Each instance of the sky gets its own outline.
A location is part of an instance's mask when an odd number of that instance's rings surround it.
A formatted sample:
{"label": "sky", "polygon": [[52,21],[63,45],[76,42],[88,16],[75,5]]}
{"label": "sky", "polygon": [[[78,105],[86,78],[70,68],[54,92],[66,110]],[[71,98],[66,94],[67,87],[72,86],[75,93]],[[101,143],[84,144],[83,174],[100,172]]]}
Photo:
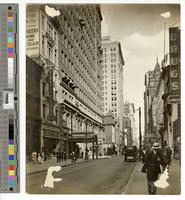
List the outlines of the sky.
{"label": "sky", "polygon": [[[125,63],[124,68],[124,100],[128,100],[130,102],[135,104],[135,108],[141,107],[142,111],[142,133],[144,129],[144,102],[143,97],[144,89],[144,76],[147,71],[154,69],[156,62],[157,56],[160,64],[164,56],[164,30],[166,30],[165,39],[165,52],[169,52],[168,45],[168,28],[171,26],[180,26],[180,6],[177,4],[119,4],[101,4],[101,10],[103,18],[102,25],[102,36],[108,35],[111,36],[112,40],[116,40],[121,42],[122,51]],[[138,130],[138,112],[136,112],[136,126]],[[165,18],[160,15],[165,13],[168,16],[170,12],[170,18]],[[163,28],[166,21],[166,29]]]}

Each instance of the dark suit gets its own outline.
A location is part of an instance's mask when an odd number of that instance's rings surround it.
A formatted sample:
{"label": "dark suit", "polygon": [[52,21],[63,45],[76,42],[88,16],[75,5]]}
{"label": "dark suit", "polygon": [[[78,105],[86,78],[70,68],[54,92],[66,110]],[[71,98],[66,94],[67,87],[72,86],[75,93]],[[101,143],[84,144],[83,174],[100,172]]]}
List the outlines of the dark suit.
{"label": "dark suit", "polygon": [[155,180],[156,182],[158,178],[158,176],[161,172],[160,165],[163,165],[163,158],[162,154],[160,150],[156,151],[152,151],[154,150],[151,151],[146,154],[145,161],[146,169],[148,184],[148,190],[149,194],[155,194],[157,189],[154,184]]}

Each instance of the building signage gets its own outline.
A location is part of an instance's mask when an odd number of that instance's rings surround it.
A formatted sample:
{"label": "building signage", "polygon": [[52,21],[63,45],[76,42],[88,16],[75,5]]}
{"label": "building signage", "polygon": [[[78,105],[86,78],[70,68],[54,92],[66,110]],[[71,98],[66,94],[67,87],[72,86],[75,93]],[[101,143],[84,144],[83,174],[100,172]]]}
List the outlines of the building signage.
{"label": "building signage", "polygon": [[170,48],[170,92],[168,100],[169,103],[178,103],[180,100],[180,31],[178,27],[171,27],[173,28],[169,28],[169,40]]}
{"label": "building signage", "polygon": [[49,130],[44,130],[44,137],[54,138],[59,139],[59,134],[60,133],[56,132]]}
{"label": "building signage", "polygon": [[72,138],[69,138],[73,140],[73,141],[80,142],[86,142],[84,141],[93,142],[94,140],[94,143],[97,139],[96,134],[95,136],[93,132],[86,132],[88,133],[84,132],[76,132],[72,134]]}
{"label": "building signage", "polygon": [[53,70],[51,69],[49,69],[48,73],[48,77],[49,91],[49,96],[48,100],[49,104],[49,119],[47,119],[52,121],[54,120],[53,105]]}
{"label": "building signage", "polygon": [[34,58],[38,57],[39,53],[39,17],[39,13],[36,7],[32,6],[34,7],[29,8],[26,13],[27,13],[26,16],[26,54],[31,57]]}

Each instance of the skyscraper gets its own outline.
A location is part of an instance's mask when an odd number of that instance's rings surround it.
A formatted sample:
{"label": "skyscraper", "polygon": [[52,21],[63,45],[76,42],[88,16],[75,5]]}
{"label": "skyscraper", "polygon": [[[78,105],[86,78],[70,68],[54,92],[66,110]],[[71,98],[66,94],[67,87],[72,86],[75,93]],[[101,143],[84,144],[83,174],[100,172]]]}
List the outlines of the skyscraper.
{"label": "skyscraper", "polygon": [[[64,4],[51,6],[43,5],[29,5],[27,8],[27,55],[33,59],[42,67],[41,92],[41,115],[42,119],[41,126],[41,142],[40,149],[49,152],[56,151],[60,149],[69,153],[75,149],[77,143],[82,143],[82,147],[87,142],[92,143],[96,142],[96,153],[100,147],[103,140],[102,107],[102,85],[101,58],[102,54],[101,43],[101,25],[102,17],[99,5],[65,5]],[[51,15],[56,12],[55,16]]]}
{"label": "skyscraper", "polygon": [[102,40],[103,56],[103,101],[104,115],[110,110],[111,110],[115,119],[117,123],[117,125],[116,125],[119,129],[119,133],[117,133],[117,137],[116,138],[118,139],[117,143],[120,143],[120,135],[122,131],[123,108],[123,103],[124,99],[123,92],[123,81],[124,83],[123,76],[123,67],[125,63],[124,62],[121,46],[120,42],[116,41],[112,41],[110,37],[109,36],[105,36]]}

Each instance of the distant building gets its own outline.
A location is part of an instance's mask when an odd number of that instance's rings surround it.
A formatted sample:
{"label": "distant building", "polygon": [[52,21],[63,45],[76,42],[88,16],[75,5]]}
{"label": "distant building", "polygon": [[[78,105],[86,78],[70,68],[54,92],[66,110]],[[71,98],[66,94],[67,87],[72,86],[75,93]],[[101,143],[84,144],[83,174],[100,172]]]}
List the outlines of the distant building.
{"label": "distant building", "polygon": [[103,108],[103,112],[105,116],[110,109],[112,113],[116,122],[116,127],[118,128],[119,132],[117,138],[116,145],[119,146],[120,144],[120,137],[122,133],[122,129],[123,125],[122,126],[123,112],[123,104],[124,100],[123,87],[124,82],[123,75],[123,67],[125,63],[124,62],[121,46],[120,42],[116,41],[112,41],[110,37],[109,36],[105,36],[102,40],[103,56],[103,60],[102,64],[103,70]]}
{"label": "distant building", "polygon": [[103,124],[104,122],[104,145],[103,143],[104,150],[104,154],[111,154],[113,153],[113,149],[112,148],[114,144],[115,146],[116,140],[116,132],[115,121],[112,113],[110,109],[109,111],[104,117]]}
{"label": "distant building", "polygon": [[158,82],[161,72],[160,66],[157,59],[155,67],[153,71],[150,71],[145,74],[145,83],[144,102],[144,123],[145,125],[144,138],[152,143],[156,138],[157,137],[156,124],[156,102],[154,97],[155,95],[158,84]]}
{"label": "distant building", "polygon": [[138,145],[138,136],[136,132],[135,114],[135,108],[133,103],[130,103],[126,101],[124,104],[124,110],[123,127],[123,132],[124,132],[126,136],[123,138],[127,138],[127,145]]}
{"label": "distant building", "polygon": [[[162,72],[159,78],[157,87],[155,97],[154,97],[156,104],[156,110],[153,112],[156,112],[156,130],[157,138],[157,142],[161,143],[160,128],[161,126],[164,122],[164,103],[163,99],[164,89],[164,80],[162,78]],[[165,141],[167,138],[167,133],[165,136]]]}

